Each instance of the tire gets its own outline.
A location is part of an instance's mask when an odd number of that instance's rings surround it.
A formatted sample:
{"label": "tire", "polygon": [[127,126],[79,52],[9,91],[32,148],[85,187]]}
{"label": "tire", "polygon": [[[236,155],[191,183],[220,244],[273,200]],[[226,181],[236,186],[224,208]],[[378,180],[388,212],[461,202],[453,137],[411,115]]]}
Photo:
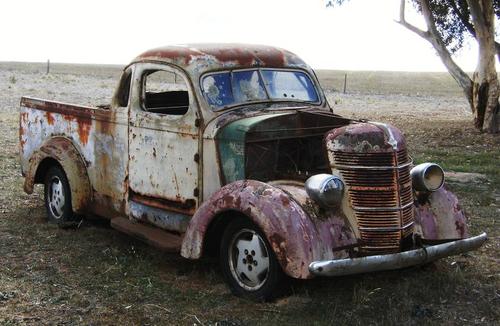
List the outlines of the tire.
{"label": "tire", "polygon": [[260,229],[248,220],[241,218],[237,218],[228,225],[223,234],[221,242],[220,259],[221,268],[225,279],[234,295],[255,301],[269,301],[281,295],[284,288],[285,276],[268,241]]}
{"label": "tire", "polygon": [[61,227],[67,227],[72,225],[75,223],[74,216],[72,209],[70,187],[65,173],[61,167],[57,166],[50,167],[45,176],[44,183],[44,198],[49,222],[56,224]]}

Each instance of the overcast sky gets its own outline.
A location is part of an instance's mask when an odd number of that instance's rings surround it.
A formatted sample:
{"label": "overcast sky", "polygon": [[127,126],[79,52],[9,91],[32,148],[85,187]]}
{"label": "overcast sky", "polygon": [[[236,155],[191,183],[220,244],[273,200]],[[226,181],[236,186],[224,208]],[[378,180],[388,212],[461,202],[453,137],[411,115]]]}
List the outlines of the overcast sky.
{"label": "overcast sky", "polygon": [[[232,0],[177,0],[165,1],[143,0],[139,1],[127,0],[0,0],[0,28],[1,42],[0,61],[45,61],[50,58],[51,62],[100,63],[126,64],[138,54],[150,48],[171,44],[218,42],[258,43],[283,47],[299,55],[315,69],[419,71],[444,71],[444,67],[430,45],[425,41],[394,22],[398,15],[399,0],[353,0],[339,8],[325,8],[325,0],[254,0],[250,1]],[[468,48],[461,51],[457,59],[458,63],[468,71],[474,70],[476,63],[476,48]],[[422,27],[422,23],[409,4],[407,8],[409,20]]]}

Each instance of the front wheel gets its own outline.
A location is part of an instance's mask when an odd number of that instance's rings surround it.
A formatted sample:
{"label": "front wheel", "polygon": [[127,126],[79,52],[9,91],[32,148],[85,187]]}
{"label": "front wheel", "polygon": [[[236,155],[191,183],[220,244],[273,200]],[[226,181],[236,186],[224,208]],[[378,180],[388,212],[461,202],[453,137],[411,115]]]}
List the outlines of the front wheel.
{"label": "front wheel", "polygon": [[74,215],[72,209],[70,188],[65,172],[58,166],[53,166],[46,172],[44,183],[44,198],[49,222],[56,224],[63,227],[74,223]]}
{"label": "front wheel", "polygon": [[221,244],[220,257],[221,268],[225,278],[230,288],[235,295],[257,301],[270,300],[281,294],[285,277],[272,249],[264,235],[254,224],[247,220],[241,218],[237,218],[228,225],[223,235]]}

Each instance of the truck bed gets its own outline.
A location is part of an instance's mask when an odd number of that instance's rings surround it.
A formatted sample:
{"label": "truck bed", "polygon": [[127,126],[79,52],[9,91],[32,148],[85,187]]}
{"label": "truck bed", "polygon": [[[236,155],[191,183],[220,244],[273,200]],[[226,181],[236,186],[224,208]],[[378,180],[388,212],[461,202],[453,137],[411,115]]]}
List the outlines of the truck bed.
{"label": "truck bed", "polygon": [[[127,110],[114,110],[108,107],[91,107],[27,97],[22,97],[20,107],[20,145],[21,166],[23,175],[36,172],[30,170],[30,159],[36,152],[41,150],[57,138],[63,138],[70,141],[81,156],[86,168],[88,177],[93,189],[94,208],[106,210],[105,215],[110,211],[121,213],[126,191],[124,184],[127,174],[128,148],[128,119]],[[44,180],[35,180],[39,183]]]}

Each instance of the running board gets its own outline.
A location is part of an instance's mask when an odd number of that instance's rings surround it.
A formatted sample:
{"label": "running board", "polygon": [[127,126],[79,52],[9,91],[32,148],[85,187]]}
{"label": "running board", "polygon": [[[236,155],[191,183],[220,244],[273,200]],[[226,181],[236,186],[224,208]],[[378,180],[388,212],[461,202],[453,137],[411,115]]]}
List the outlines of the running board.
{"label": "running board", "polygon": [[138,222],[122,217],[116,217],[111,220],[110,225],[115,229],[132,236],[164,251],[171,252],[180,252],[182,241],[182,236],[174,234],[164,230]]}

